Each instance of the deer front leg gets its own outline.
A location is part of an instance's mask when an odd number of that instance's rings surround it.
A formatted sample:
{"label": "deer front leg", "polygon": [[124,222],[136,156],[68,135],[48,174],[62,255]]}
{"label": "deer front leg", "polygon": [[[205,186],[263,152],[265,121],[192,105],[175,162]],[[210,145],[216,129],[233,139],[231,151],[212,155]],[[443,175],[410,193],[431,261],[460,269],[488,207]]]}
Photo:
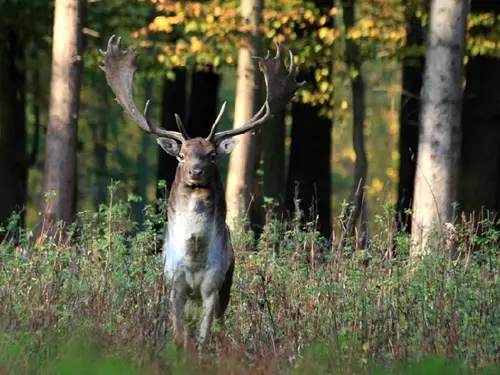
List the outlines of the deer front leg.
{"label": "deer front leg", "polygon": [[185,306],[187,298],[187,289],[185,283],[184,277],[174,277],[174,281],[170,296],[170,300],[173,311],[173,316],[172,316],[174,332],[174,339],[177,345],[182,345],[183,340],[184,320],[184,316]]}
{"label": "deer front leg", "polygon": [[202,317],[200,326],[199,347],[200,352],[204,348],[207,341],[210,336],[211,331],[211,327],[213,320],[216,308],[218,301],[218,291],[214,290],[209,294],[202,297],[203,299],[203,305],[204,309]]}
{"label": "deer front leg", "polygon": [[201,287],[201,295],[204,309],[200,325],[199,348],[200,352],[203,349],[209,337],[210,337],[211,327],[215,313],[218,307],[219,299],[219,295],[218,291],[221,283],[221,278],[219,270],[211,270],[206,274]]}

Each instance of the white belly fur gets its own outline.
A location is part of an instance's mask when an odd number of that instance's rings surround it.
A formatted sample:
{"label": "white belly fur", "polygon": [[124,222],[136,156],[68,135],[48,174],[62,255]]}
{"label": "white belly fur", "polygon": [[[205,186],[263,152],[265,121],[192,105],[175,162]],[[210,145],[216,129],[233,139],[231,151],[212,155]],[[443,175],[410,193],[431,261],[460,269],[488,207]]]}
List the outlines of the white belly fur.
{"label": "white belly fur", "polygon": [[[216,223],[212,215],[206,212],[201,212],[196,210],[197,207],[196,202],[190,202],[188,210],[177,214],[173,223],[169,225],[167,238],[164,244],[164,256],[165,272],[170,280],[176,272],[184,274],[186,282],[193,290],[198,291],[204,279],[207,270],[219,270],[224,275],[229,264],[224,251],[221,239],[217,238]],[[208,247],[199,250],[206,254],[206,264],[192,263],[187,248],[188,241],[194,238],[202,238]]]}

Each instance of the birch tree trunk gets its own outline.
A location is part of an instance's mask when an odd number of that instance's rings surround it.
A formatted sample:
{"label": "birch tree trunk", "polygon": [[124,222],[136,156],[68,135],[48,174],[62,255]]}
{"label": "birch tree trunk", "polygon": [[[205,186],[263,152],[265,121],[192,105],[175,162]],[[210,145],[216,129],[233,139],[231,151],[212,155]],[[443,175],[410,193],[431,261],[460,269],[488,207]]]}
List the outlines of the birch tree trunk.
{"label": "birch tree trunk", "polygon": [[421,124],[415,183],[412,224],[412,242],[411,255],[418,256],[427,254],[432,247],[429,241],[431,232],[440,233],[444,225],[454,219],[454,204],[456,200],[460,155],[461,131],[461,115],[463,64],[468,6],[468,0],[433,0],[431,4],[430,25],[422,99]]}
{"label": "birch tree trunk", "polygon": [[[235,103],[234,128],[240,127],[245,122],[250,119],[257,110],[260,94],[260,73],[255,62],[251,57],[259,54],[259,45],[258,26],[260,22],[263,4],[263,0],[242,0],[240,9],[245,21],[251,28],[251,37],[248,42],[240,47],[238,57],[237,82]],[[234,230],[239,220],[244,218],[249,208],[251,191],[255,169],[255,139],[250,132],[239,137],[240,142],[238,146],[232,153],[230,157],[227,181],[226,196],[229,227]]]}
{"label": "birch tree trunk", "polygon": [[[84,9],[86,5],[86,0],[55,0],[52,56],[52,65],[49,116],[46,144],[44,172],[44,186],[41,205],[43,217],[47,225],[51,226],[60,220],[68,223],[72,221],[75,215],[76,173],[76,161],[77,125],[79,108],[80,80],[82,65],[82,21]],[[45,196],[49,191],[55,191],[55,196],[46,201]]]}

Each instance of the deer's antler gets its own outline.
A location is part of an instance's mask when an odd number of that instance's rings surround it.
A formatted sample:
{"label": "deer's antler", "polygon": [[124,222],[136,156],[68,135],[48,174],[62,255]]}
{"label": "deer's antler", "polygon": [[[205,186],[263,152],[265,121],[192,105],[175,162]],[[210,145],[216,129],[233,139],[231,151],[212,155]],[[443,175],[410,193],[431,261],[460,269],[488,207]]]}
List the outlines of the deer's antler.
{"label": "deer's antler", "polygon": [[136,61],[138,54],[136,50],[131,48],[124,50],[121,49],[121,38],[118,38],[116,43],[113,43],[115,37],[114,35],[109,39],[106,51],[99,50],[103,58],[103,63],[100,67],[105,73],[107,82],[115,95],[118,103],[137,125],[142,129],[148,133],[163,137],[169,138],[183,142],[187,139],[187,135],[184,129],[179,123],[180,119],[177,122],[181,132],[169,131],[159,127],[153,127],[147,118],[147,109],[149,101],[146,104],[144,114],[139,111],[135,103],[133,96],[133,79],[136,69]]}
{"label": "deer's antler", "polygon": [[218,121],[215,122],[207,139],[216,142],[226,138],[242,134],[251,131],[258,125],[263,123],[267,120],[272,117],[275,112],[286,104],[292,98],[296,91],[305,85],[305,81],[298,83],[296,80],[296,66],[293,59],[293,53],[289,50],[290,62],[288,71],[284,64],[285,59],[283,46],[277,42],[276,44],[277,52],[275,58],[269,58],[269,50],[266,57],[267,58],[255,57],[258,61],[260,70],[263,72],[266,86],[266,101],[256,114],[241,127],[234,129],[215,133],[215,128],[217,125]]}

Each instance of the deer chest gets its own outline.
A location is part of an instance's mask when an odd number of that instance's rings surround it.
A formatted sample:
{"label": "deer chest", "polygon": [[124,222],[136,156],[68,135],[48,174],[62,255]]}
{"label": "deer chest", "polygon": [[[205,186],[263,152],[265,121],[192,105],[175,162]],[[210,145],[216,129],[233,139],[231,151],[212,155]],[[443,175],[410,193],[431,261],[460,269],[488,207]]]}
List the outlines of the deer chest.
{"label": "deer chest", "polygon": [[183,211],[177,211],[173,218],[169,217],[168,230],[168,237],[165,244],[165,251],[166,271],[174,271],[179,265],[189,268],[203,268],[205,264],[209,252],[216,244],[216,221],[212,211],[205,201],[197,199],[191,199]]}

